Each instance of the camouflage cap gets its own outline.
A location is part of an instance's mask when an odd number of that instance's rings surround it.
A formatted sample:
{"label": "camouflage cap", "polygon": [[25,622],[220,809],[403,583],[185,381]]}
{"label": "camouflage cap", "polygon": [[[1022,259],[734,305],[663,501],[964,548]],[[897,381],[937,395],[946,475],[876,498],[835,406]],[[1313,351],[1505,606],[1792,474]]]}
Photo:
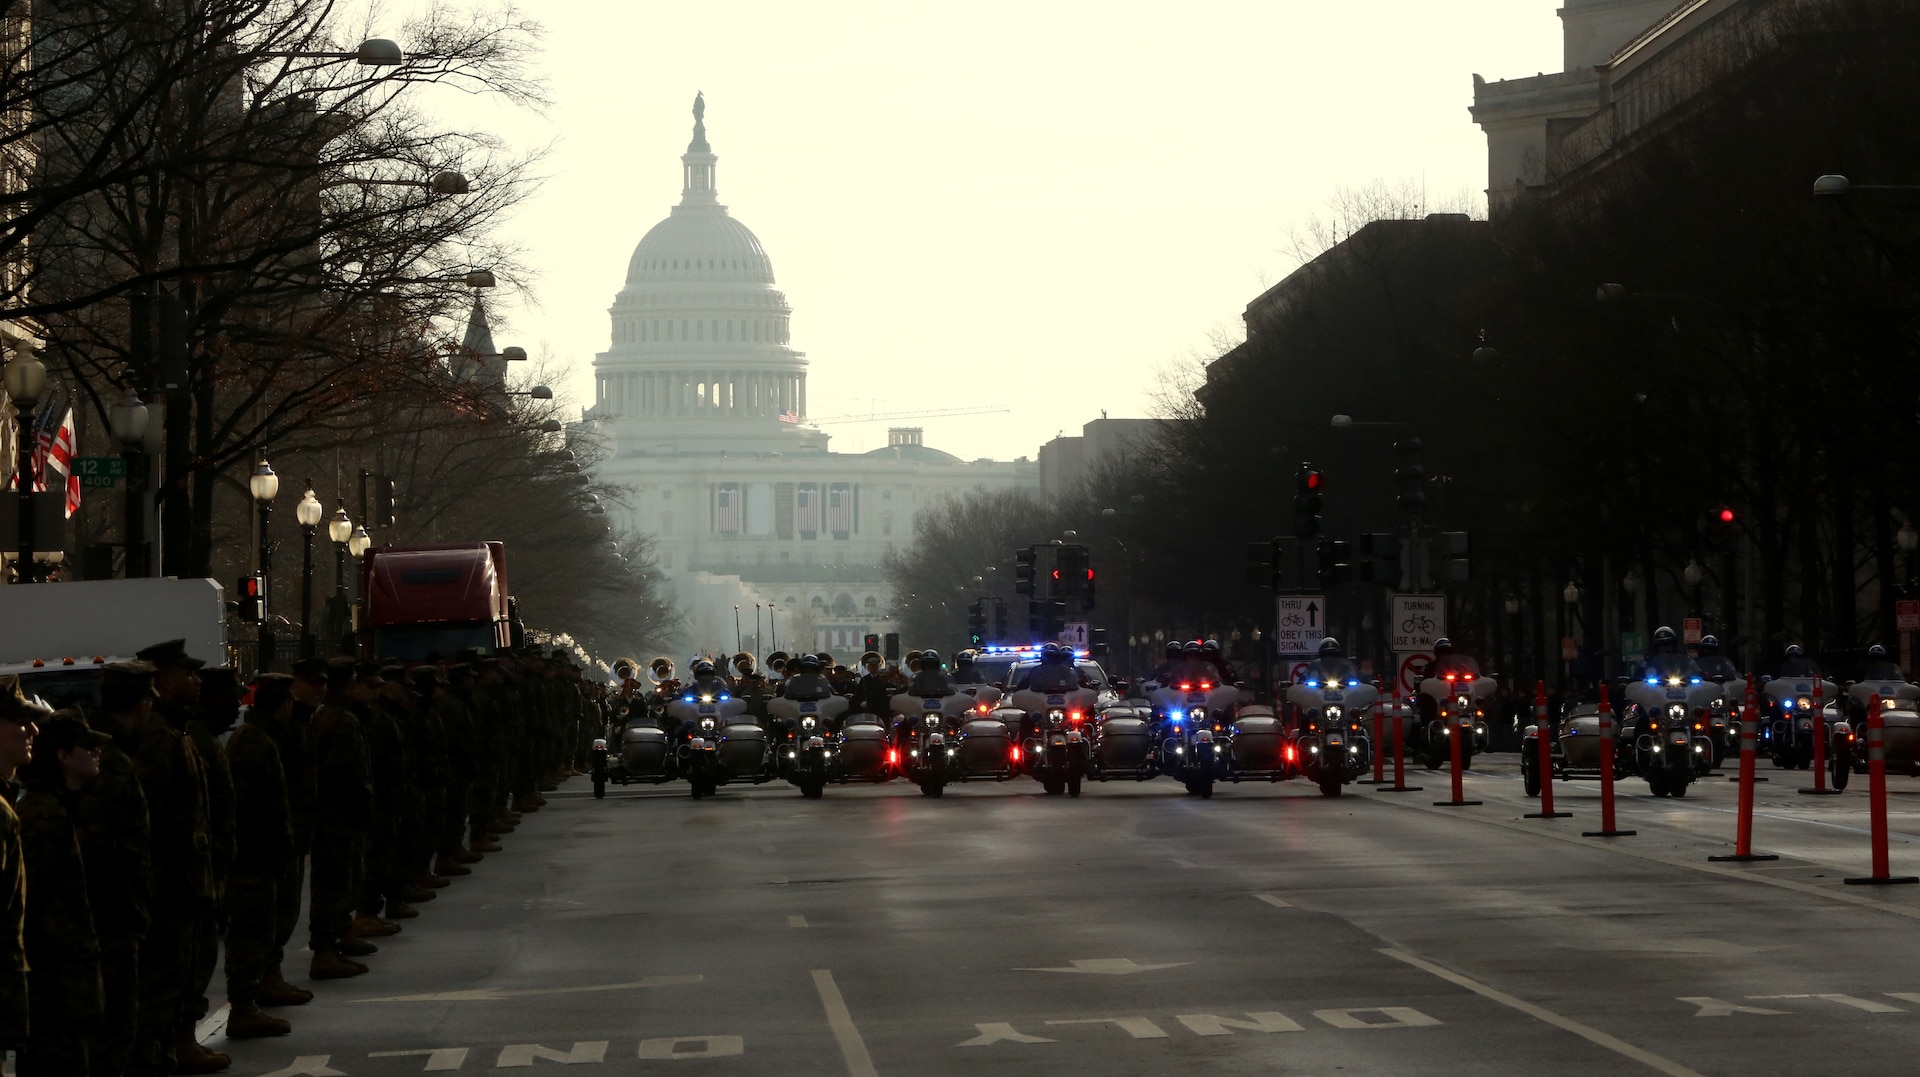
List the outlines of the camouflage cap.
{"label": "camouflage cap", "polygon": [[308,657],[293,662],[289,668],[294,677],[309,684],[326,684],[328,668],[327,660],[317,657]]}
{"label": "camouflage cap", "polygon": [[37,755],[88,747],[100,747],[110,743],[112,739],[108,734],[92,729],[77,711],[63,710],[42,721],[32,744]]}
{"label": "camouflage cap", "polygon": [[0,679],[0,719],[21,724],[39,721],[53,711],[27,697],[24,692],[19,675],[10,675]]}
{"label": "camouflage cap", "polygon": [[136,659],[152,664],[155,668],[175,667],[196,670],[204,666],[205,662],[187,653],[184,639],[174,639],[150,645],[136,652]]}

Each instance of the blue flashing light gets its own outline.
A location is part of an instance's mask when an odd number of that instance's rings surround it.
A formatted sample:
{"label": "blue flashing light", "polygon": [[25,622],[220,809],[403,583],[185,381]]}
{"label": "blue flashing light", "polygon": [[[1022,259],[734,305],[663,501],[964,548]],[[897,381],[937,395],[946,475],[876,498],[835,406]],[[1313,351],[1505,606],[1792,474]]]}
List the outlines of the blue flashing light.
{"label": "blue flashing light", "polygon": [[1358,687],[1360,683],[1358,679],[1349,679],[1347,682],[1347,687],[1351,688]]}
{"label": "blue flashing light", "polygon": [[1696,675],[1692,677],[1690,683],[1696,685],[1702,683],[1702,678]]}
{"label": "blue flashing light", "polygon": [[1320,682],[1315,679],[1310,679],[1306,682],[1308,688],[1317,688],[1320,686]]}
{"label": "blue flashing light", "polygon": [[1655,676],[1650,676],[1646,678],[1646,683],[1649,685],[1657,686],[1659,682],[1659,678],[1656,674]]}
{"label": "blue flashing light", "polygon": [[1184,711],[1178,709],[1170,710],[1168,717],[1170,722],[1177,723],[1181,721],[1184,715]]}
{"label": "blue flashing light", "polygon": [[1794,708],[1795,702],[1793,699],[1790,698],[1782,700],[1782,708],[1785,710],[1790,710]]}
{"label": "blue flashing light", "polygon": [[688,694],[683,697],[683,702],[688,703],[694,703],[694,697],[692,694]]}
{"label": "blue flashing light", "polygon": [[730,699],[730,695],[726,693],[721,693],[718,697],[719,702],[725,702]]}

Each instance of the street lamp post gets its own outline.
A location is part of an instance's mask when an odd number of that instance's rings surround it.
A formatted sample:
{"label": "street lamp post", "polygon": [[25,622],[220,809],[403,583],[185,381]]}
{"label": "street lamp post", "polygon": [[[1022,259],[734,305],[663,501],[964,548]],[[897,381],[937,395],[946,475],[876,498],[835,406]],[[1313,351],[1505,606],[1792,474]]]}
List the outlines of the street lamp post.
{"label": "street lamp post", "polygon": [[[1904,521],[1895,536],[1896,542],[1902,553],[1902,563],[1903,578],[1899,593],[1904,598],[1912,599],[1915,586],[1913,561],[1916,548],[1920,548],[1920,531],[1916,531],[1911,521]],[[1912,670],[1914,645],[1913,632],[1900,632],[1901,662],[1903,669]]]}
{"label": "street lamp post", "polygon": [[113,407],[110,420],[113,434],[122,446],[122,456],[126,469],[124,508],[125,577],[142,578],[151,575],[146,504],[148,484],[148,463],[145,445],[150,416],[148,408],[133,388],[129,387],[123,399]]}
{"label": "street lamp post", "polygon": [[[279,478],[263,459],[258,468],[249,480],[249,490],[258,510],[258,553],[264,614],[270,614],[273,608],[271,577],[271,558],[273,546],[268,534],[273,501],[278,492]],[[257,670],[263,672],[271,669],[274,644],[274,638],[268,617],[263,614],[258,627],[258,654],[256,664]]]}
{"label": "street lamp post", "polygon": [[336,510],[328,522],[328,537],[335,547],[335,593],[329,598],[327,624],[334,645],[338,646],[346,635],[348,596],[346,565],[348,544],[353,535],[353,523],[347,512],[343,498],[338,501]]}
{"label": "street lamp post", "polygon": [[4,369],[4,387],[16,410],[15,465],[18,500],[16,575],[19,583],[34,582],[34,557],[36,545],[33,522],[32,440],[33,410],[45,390],[46,368],[28,346],[21,345]]}
{"label": "street lamp post", "polygon": [[300,652],[303,658],[313,657],[315,649],[315,636],[311,627],[313,571],[313,552],[316,529],[324,516],[324,509],[313,490],[310,478],[303,497],[296,507],[296,518],[303,531],[303,555],[301,597],[301,629]]}
{"label": "street lamp post", "polygon": [[1704,633],[1704,606],[1702,588],[1704,577],[1704,570],[1696,559],[1690,559],[1683,571],[1683,578],[1689,590],[1689,600],[1692,610],[1692,616],[1701,619]]}
{"label": "street lamp post", "polygon": [[1563,600],[1563,619],[1566,630],[1562,645],[1563,655],[1563,688],[1571,685],[1571,667],[1573,659],[1567,652],[1566,641],[1578,641],[1576,620],[1581,591],[1576,582],[1570,579],[1561,593]]}

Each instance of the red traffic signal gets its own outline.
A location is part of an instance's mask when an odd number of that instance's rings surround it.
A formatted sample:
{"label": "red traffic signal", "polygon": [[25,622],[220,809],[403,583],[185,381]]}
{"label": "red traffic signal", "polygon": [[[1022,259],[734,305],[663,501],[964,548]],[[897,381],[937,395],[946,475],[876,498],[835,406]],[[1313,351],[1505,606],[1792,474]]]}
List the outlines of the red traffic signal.
{"label": "red traffic signal", "polygon": [[1717,516],[1720,523],[1725,524],[1732,524],[1736,518],[1735,512],[1729,507],[1723,507],[1718,510]]}

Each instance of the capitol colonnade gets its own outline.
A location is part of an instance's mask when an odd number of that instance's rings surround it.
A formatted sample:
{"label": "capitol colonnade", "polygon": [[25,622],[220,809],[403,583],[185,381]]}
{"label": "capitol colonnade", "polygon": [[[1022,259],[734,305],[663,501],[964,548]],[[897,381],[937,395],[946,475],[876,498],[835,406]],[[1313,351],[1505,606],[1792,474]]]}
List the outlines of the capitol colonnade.
{"label": "capitol colonnade", "polygon": [[599,375],[595,418],[612,419],[671,418],[710,414],[756,418],[796,420],[806,414],[806,374],[802,372],[658,370],[633,371],[603,370]]}

